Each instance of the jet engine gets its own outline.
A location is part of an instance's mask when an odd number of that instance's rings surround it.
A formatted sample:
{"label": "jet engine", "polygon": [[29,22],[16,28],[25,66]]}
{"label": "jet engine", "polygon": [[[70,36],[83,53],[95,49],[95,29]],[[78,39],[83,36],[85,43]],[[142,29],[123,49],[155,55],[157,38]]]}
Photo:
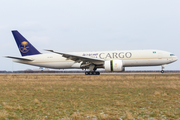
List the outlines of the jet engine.
{"label": "jet engine", "polygon": [[112,71],[119,72],[117,71],[122,71],[126,70],[124,69],[122,60],[108,60],[110,61],[105,61],[104,64],[105,71],[111,71],[114,72]]}

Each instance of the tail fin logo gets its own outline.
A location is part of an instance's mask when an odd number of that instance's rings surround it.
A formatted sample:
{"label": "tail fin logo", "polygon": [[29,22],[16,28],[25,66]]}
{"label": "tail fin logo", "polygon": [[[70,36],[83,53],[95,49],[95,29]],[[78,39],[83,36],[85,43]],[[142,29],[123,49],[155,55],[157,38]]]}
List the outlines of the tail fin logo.
{"label": "tail fin logo", "polygon": [[29,50],[28,42],[24,41],[20,43],[22,44],[19,45],[19,50],[23,53],[27,53]]}

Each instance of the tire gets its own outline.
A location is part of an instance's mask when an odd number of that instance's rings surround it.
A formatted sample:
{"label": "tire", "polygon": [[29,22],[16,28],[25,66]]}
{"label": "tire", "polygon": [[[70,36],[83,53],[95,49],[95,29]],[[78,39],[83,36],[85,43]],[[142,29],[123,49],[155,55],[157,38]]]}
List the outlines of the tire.
{"label": "tire", "polygon": [[162,70],[161,73],[164,73],[164,70]]}
{"label": "tire", "polygon": [[100,72],[85,72],[85,75],[100,75]]}
{"label": "tire", "polygon": [[96,72],[96,75],[100,75],[100,72]]}
{"label": "tire", "polygon": [[85,72],[85,75],[89,75],[89,72]]}

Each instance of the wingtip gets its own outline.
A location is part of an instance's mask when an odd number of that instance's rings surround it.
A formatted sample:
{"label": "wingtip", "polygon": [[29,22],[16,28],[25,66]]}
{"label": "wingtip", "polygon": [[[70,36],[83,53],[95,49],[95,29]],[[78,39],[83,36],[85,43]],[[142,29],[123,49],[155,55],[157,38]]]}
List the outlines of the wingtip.
{"label": "wingtip", "polygon": [[45,51],[54,52],[53,50],[45,49],[44,48]]}
{"label": "wingtip", "polygon": [[8,56],[4,56],[2,57],[9,58],[9,56]]}

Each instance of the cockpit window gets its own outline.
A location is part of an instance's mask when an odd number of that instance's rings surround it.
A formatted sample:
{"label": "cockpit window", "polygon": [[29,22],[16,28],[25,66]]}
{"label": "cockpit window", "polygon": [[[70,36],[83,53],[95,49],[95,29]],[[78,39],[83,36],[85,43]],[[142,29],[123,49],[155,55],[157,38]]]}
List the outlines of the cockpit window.
{"label": "cockpit window", "polygon": [[170,56],[176,56],[174,54],[170,54]]}

